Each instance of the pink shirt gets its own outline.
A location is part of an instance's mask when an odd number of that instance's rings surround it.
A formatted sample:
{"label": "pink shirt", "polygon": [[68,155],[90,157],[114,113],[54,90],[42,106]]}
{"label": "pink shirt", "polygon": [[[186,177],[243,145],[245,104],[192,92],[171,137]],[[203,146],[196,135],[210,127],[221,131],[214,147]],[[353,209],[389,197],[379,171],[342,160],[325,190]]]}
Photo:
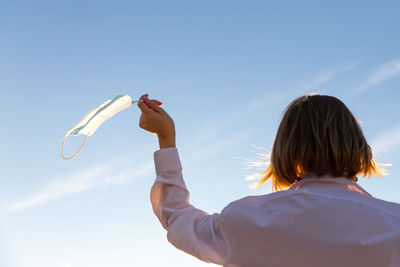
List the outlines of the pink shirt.
{"label": "pink shirt", "polygon": [[259,196],[251,196],[232,202],[219,213],[209,214],[192,206],[189,202],[189,193],[183,180],[181,162],[176,148],[165,148],[154,152],[154,158],[157,177],[151,191],[151,201],[154,211],[164,228],[168,230],[168,241],[178,248],[204,261],[229,266],[305,266],[310,267],[343,266],[385,266],[400,267],[400,204],[384,201],[373,197],[355,182],[345,178],[315,177],[302,179],[287,190]]}

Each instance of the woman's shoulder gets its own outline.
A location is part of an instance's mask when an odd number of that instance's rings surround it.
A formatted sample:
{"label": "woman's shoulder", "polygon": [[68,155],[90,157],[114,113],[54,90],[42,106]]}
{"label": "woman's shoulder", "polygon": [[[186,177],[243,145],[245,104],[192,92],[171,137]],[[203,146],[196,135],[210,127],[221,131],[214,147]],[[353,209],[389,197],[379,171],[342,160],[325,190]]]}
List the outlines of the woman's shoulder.
{"label": "woman's shoulder", "polygon": [[281,191],[260,195],[253,195],[247,196],[237,200],[233,201],[226,206],[222,211],[221,213],[226,213],[239,210],[243,210],[243,208],[249,208],[249,209],[262,207],[271,201],[276,200],[278,200],[290,194],[297,193],[295,192],[290,192],[286,190],[285,191]]}
{"label": "woman's shoulder", "polygon": [[382,213],[399,218],[400,218],[400,204],[398,203],[386,201],[378,198],[348,191],[339,190],[326,193],[325,191],[295,190],[285,190],[261,195],[247,196],[232,202],[225,207],[220,214],[230,217],[240,215],[249,215],[255,212],[266,212],[270,214],[277,213],[288,212],[295,209],[305,208],[306,207],[311,208],[324,205],[333,206],[339,209],[361,208],[374,210],[374,212]]}

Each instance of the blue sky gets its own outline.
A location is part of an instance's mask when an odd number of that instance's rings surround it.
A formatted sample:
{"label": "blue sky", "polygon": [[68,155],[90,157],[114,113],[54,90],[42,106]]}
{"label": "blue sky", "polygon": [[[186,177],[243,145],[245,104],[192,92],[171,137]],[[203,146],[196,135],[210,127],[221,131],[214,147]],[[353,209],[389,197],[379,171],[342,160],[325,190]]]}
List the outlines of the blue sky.
{"label": "blue sky", "polygon": [[[377,160],[394,165],[389,168],[390,175],[383,178],[360,179],[358,183],[374,196],[388,201],[399,202],[400,171],[399,167],[400,153],[399,87],[400,81],[400,36],[398,32],[400,4],[396,1],[338,1],[323,4],[319,1],[281,1],[277,3],[261,1],[84,1],[0,1],[0,88],[2,120],[0,163],[2,171],[0,193],[0,265],[8,267],[153,266],[205,266],[201,262],[177,250],[167,242],[165,232],[152,212],[149,199],[149,191],[155,177],[152,158],[157,146],[156,137],[138,128],[140,112],[135,106],[120,113],[104,124],[89,138],[83,151],[73,161],[63,161],[60,156],[62,136],[91,109],[119,94],[129,94],[135,99],[145,93],[163,102],[165,108],[175,120],[178,146],[184,168],[184,177],[191,194],[191,202],[210,213],[218,212],[231,201],[248,195],[271,193],[271,183],[254,192],[244,177],[259,170],[247,170],[243,159],[258,156],[253,145],[270,150],[283,110],[291,100],[304,93],[318,92],[336,96],[344,101],[360,121]],[[67,140],[66,152],[70,155],[80,144],[82,137],[72,137]]]}

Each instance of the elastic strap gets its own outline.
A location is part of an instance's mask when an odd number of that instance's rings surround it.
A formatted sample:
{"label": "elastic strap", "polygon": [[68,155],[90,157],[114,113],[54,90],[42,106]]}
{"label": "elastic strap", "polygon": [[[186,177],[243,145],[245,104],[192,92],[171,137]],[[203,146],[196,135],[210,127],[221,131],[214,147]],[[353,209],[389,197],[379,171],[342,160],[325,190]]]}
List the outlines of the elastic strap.
{"label": "elastic strap", "polygon": [[64,144],[66,137],[63,138],[62,145],[62,158],[65,160],[69,160],[73,158],[81,151],[85,144],[86,142],[87,136],[86,134],[83,142],[83,143],[76,153],[70,157],[65,157],[64,154]]}

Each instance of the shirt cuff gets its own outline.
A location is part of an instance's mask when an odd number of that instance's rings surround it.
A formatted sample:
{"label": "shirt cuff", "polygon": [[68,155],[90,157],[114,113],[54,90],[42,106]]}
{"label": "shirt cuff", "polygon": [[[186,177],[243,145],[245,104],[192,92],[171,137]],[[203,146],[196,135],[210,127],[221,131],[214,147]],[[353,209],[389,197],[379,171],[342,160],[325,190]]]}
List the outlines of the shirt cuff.
{"label": "shirt cuff", "polygon": [[170,147],[166,148],[163,148],[154,152],[154,158],[156,174],[158,175],[172,171],[180,171],[183,169],[182,168],[177,148],[175,147]]}

